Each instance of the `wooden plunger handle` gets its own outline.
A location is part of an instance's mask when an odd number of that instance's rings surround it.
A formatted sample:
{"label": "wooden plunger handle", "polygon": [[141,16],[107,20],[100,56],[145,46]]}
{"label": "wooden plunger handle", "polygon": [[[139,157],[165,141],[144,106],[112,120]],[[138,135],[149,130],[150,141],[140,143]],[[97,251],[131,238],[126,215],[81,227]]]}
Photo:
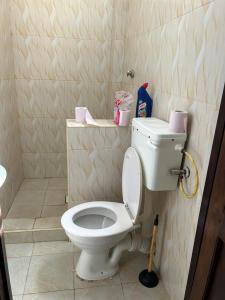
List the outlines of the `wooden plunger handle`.
{"label": "wooden plunger handle", "polygon": [[158,224],[158,216],[157,214],[154,222],[152,237],[150,248],[149,258],[148,267],[148,272],[151,272],[153,268],[153,259],[156,247],[156,240]]}

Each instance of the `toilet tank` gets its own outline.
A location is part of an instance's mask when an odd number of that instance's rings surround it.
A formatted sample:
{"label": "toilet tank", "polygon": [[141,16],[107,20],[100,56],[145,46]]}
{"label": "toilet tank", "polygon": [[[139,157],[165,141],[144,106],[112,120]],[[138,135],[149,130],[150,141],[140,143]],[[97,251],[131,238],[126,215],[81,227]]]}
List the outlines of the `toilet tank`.
{"label": "toilet tank", "polygon": [[132,139],[131,144],[137,151],[141,160],[144,180],[144,184],[149,190],[158,191],[175,190],[177,187],[178,177],[170,174],[170,169],[180,169],[182,158],[182,153],[174,148],[178,145],[178,144],[184,146],[186,135],[185,133],[174,133],[169,130],[169,124],[166,122],[156,118],[134,118],[132,122]]}

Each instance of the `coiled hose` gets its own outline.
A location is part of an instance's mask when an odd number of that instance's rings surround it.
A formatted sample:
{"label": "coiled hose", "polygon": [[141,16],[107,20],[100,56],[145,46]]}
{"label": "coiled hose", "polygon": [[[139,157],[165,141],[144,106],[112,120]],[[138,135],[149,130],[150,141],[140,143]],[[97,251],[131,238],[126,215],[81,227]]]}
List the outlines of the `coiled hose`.
{"label": "coiled hose", "polygon": [[183,178],[180,178],[179,188],[180,190],[186,198],[190,199],[194,197],[197,193],[199,186],[199,176],[197,166],[193,158],[190,153],[187,153],[189,152],[182,150],[184,151],[182,151],[185,156],[186,157],[188,158],[193,168],[195,173],[194,180],[194,188],[193,192],[189,193],[185,191],[183,183]]}

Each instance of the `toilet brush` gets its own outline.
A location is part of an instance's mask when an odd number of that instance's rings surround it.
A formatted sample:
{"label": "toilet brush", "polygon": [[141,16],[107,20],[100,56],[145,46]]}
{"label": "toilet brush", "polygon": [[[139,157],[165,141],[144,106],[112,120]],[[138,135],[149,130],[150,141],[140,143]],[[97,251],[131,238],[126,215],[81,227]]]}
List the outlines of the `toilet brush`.
{"label": "toilet brush", "polygon": [[139,281],[145,286],[149,288],[152,288],[157,286],[159,281],[157,274],[153,271],[153,258],[155,253],[156,245],[156,241],[158,222],[158,215],[156,215],[154,222],[152,238],[150,248],[149,258],[148,265],[148,269],[143,270],[139,275]]}

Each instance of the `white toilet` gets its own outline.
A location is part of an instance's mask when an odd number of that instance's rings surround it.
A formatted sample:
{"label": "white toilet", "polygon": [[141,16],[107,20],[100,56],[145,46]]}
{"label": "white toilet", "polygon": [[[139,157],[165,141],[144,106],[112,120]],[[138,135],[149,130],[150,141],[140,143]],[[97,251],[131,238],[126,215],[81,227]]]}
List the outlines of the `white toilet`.
{"label": "white toilet", "polygon": [[[87,202],[76,206],[65,212],[61,220],[61,224],[70,240],[78,247],[82,250],[76,269],[77,275],[81,278],[87,280],[99,280],[113,276],[118,271],[119,265],[118,265],[121,255],[124,250],[132,251],[137,250],[147,253],[149,241],[141,238],[141,236],[135,229],[141,227],[140,218],[139,218],[142,196],[142,184],[152,190],[172,190],[176,189],[177,183],[177,177],[170,175],[169,170],[172,168],[179,168],[181,162],[182,156],[180,152],[176,151],[176,144],[184,145],[186,134],[172,134],[168,128],[168,123],[157,119],[152,118],[150,119],[133,119],[132,128],[132,146],[127,149],[124,157],[122,177],[122,185],[123,203],[110,202],[104,201]],[[144,182],[142,182],[142,172],[144,176]]]}

